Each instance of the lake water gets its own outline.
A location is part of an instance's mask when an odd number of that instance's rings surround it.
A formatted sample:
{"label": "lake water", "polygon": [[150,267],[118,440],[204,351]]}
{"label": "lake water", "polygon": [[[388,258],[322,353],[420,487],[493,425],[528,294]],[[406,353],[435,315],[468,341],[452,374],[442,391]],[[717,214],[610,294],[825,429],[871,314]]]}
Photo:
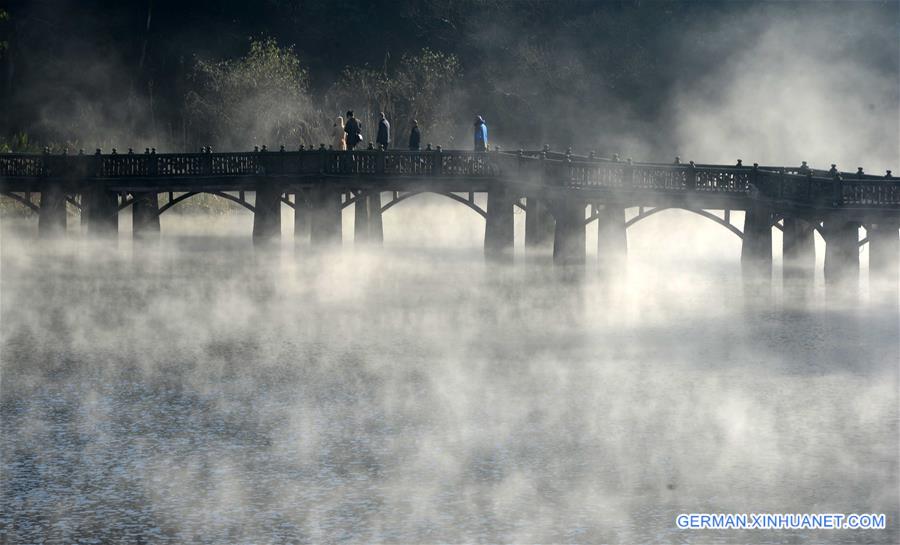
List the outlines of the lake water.
{"label": "lake water", "polygon": [[[577,277],[552,269],[543,258],[521,259],[513,266],[486,266],[478,244],[479,220],[467,215],[460,229],[448,230],[427,219],[422,230],[386,216],[386,246],[381,250],[345,248],[313,255],[288,243],[267,252],[251,248],[246,217],[227,230],[215,223],[195,230],[166,218],[159,244],[132,244],[126,235],[115,250],[72,236],[65,245],[35,245],[29,228],[4,225],[0,255],[1,372],[0,541],[8,543],[413,543],[508,542],[625,543],[897,543],[900,487],[898,444],[898,317],[896,292],[862,285],[846,293],[825,292],[819,277],[812,288],[741,283],[738,239],[709,222],[666,213],[629,233],[631,249],[626,273],[607,277],[591,266]],[[886,513],[888,530],[790,531],[686,531],[675,528],[676,514],[693,512]]]}

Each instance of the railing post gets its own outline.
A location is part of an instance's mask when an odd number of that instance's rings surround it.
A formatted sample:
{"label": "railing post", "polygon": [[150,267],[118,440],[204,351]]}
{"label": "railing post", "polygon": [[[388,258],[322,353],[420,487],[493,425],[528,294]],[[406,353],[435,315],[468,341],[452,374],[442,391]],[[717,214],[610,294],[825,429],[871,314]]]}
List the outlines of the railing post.
{"label": "railing post", "polygon": [[832,202],[833,206],[841,206],[843,202],[842,187],[842,178],[834,163],[832,164],[829,172],[832,176]]}
{"label": "railing post", "polygon": [[778,198],[782,200],[784,199],[785,188],[786,182],[786,171],[784,167],[779,168],[779,183]]}
{"label": "railing post", "polygon": [[432,169],[434,176],[442,176],[442,148],[439,144],[435,149],[434,155]]}
{"label": "railing post", "polygon": [[200,154],[201,152],[201,174],[205,176],[211,175],[212,171],[212,165],[210,149],[209,147],[201,147]]}
{"label": "railing post", "polygon": [[376,157],[376,174],[382,176],[385,174],[385,150],[384,146],[378,146]]}
{"label": "railing post", "polygon": [[697,186],[697,168],[694,161],[690,161],[688,166],[686,182],[686,189],[689,191],[695,191]]}
{"label": "railing post", "polygon": [[540,157],[540,186],[547,186],[547,164],[546,160],[547,158],[547,154],[546,150],[547,146],[546,145],[544,151],[541,152]]}

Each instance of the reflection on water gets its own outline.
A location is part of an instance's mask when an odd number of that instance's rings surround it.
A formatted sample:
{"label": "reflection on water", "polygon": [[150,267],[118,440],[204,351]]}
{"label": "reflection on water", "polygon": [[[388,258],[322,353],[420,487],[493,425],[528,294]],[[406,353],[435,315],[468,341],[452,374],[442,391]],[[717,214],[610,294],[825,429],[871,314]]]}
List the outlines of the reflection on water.
{"label": "reflection on water", "polygon": [[[589,270],[580,281],[564,280],[551,268],[535,264],[496,268],[484,264],[479,250],[413,247],[294,256],[293,251],[254,252],[245,238],[172,238],[157,246],[122,245],[114,253],[73,241],[65,248],[41,249],[5,234],[2,257],[2,491],[0,495],[0,541],[12,543],[190,542],[561,542],[894,543],[898,541],[898,356],[896,295],[825,299],[820,288],[743,287],[734,260],[630,260],[627,274],[607,280]],[[678,531],[673,520],[681,512],[887,513],[887,531],[725,532]]]}

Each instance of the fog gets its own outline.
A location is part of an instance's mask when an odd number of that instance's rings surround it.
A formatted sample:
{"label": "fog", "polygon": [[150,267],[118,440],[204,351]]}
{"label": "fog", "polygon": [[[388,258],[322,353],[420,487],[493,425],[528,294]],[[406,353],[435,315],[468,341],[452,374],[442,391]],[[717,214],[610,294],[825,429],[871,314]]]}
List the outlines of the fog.
{"label": "fog", "polygon": [[463,206],[421,196],[386,213],[384,249],[353,246],[317,254],[287,242],[265,252],[249,245],[250,214],[216,218],[166,214],[160,243],[133,243],[125,232],[117,247],[74,237],[59,245],[32,245],[20,222],[6,220],[2,234],[2,286],[3,536],[7,542],[69,542],[86,535],[103,542],[582,542],[795,542],[894,543],[896,526],[884,531],[709,533],[676,531],[673,517],[680,512],[883,512],[893,521],[898,514],[897,307],[863,284],[852,297],[828,297],[820,281],[811,288],[780,284],[748,289],[740,280],[738,238],[706,220],[674,212],[661,213],[629,230],[630,253],[625,274],[603,276],[592,266],[575,281],[536,259],[501,267],[485,264],[477,241],[482,219]]}

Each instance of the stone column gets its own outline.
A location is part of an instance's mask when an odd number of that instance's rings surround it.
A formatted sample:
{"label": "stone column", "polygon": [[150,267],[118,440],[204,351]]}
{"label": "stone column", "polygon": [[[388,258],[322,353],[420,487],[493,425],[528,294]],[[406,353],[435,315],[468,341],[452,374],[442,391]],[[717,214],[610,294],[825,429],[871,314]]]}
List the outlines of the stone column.
{"label": "stone column", "polygon": [[140,192],[133,194],[134,201],[132,205],[132,214],[133,236],[139,237],[159,235],[160,231],[160,225],[158,195],[156,192]]}
{"label": "stone column", "polygon": [[367,198],[369,229],[369,242],[379,246],[383,244],[383,228],[381,208],[382,208],[381,195],[381,191],[371,191]]}
{"label": "stone column", "polygon": [[815,252],[814,229],[813,225],[806,221],[795,217],[785,217],[783,221],[783,243],[782,247],[783,257],[783,276],[790,277],[812,278],[815,270]]}
{"label": "stone column", "polygon": [[824,266],[824,274],[826,283],[832,284],[847,281],[858,281],[859,265],[858,224],[846,221],[840,218],[826,220],[824,226],[826,245],[826,250]]}
{"label": "stone column", "polygon": [[612,203],[608,203],[598,210],[598,261],[602,267],[612,267],[623,264],[627,254],[627,239],[625,223],[625,212],[624,207]]}
{"label": "stone column", "polygon": [[115,192],[108,191],[94,182],[92,187],[85,188],[82,195],[82,217],[88,234],[92,236],[112,236],[118,233],[118,198]]}
{"label": "stone column", "polygon": [[554,206],[554,213],[556,220],[554,234],[553,257],[554,263],[558,265],[583,265],[585,261],[585,210],[585,204],[581,201],[574,198],[570,198],[561,201]]}
{"label": "stone column", "polygon": [[741,258],[742,272],[749,276],[766,277],[771,275],[772,263],[772,213],[770,207],[757,203],[745,212]]}
{"label": "stone column", "polygon": [[900,221],[892,219],[869,223],[867,227],[867,232],[869,243],[869,265],[870,279],[884,280],[898,282],[898,269],[900,269]]}
{"label": "stone column", "polygon": [[42,183],[41,188],[41,199],[38,225],[40,238],[49,238],[64,235],[67,228],[66,195],[65,191],[61,182],[48,180]]}
{"label": "stone column", "polygon": [[342,240],[341,197],[341,191],[322,183],[313,187],[310,191],[310,234],[312,246],[321,246],[333,244],[340,244]]}
{"label": "stone column", "polygon": [[301,190],[295,193],[294,220],[294,236],[295,244],[305,244],[309,243],[310,237],[310,212],[309,205],[307,201],[307,191]]}
{"label": "stone column", "polygon": [[554,235],[554,219],[547,207],[546,202],[538,198],[529,197],[526,201],[525,240],[525,244],[526,250],[548,250],[552,248]]}
{"label": "stone column", "polygon": [[253,243],[261,243],[281,238],[281,189],[273,184],[261,181],[255,193],[253,232]]}
{"label": "stone column", "polygon": [[507,188],[496,184],[488,190],[487,215],[485,227],[484,248],[486,258],[508,260],[513,258],[514,234],[514,221],[513,214],[514,200]]}
{"label": "stone column", "polygon": [[369,238],[369,214],[368,197],[363,191],[358,197],[354,204],[354,242],[357,244],[364,244],[368,242]]}

